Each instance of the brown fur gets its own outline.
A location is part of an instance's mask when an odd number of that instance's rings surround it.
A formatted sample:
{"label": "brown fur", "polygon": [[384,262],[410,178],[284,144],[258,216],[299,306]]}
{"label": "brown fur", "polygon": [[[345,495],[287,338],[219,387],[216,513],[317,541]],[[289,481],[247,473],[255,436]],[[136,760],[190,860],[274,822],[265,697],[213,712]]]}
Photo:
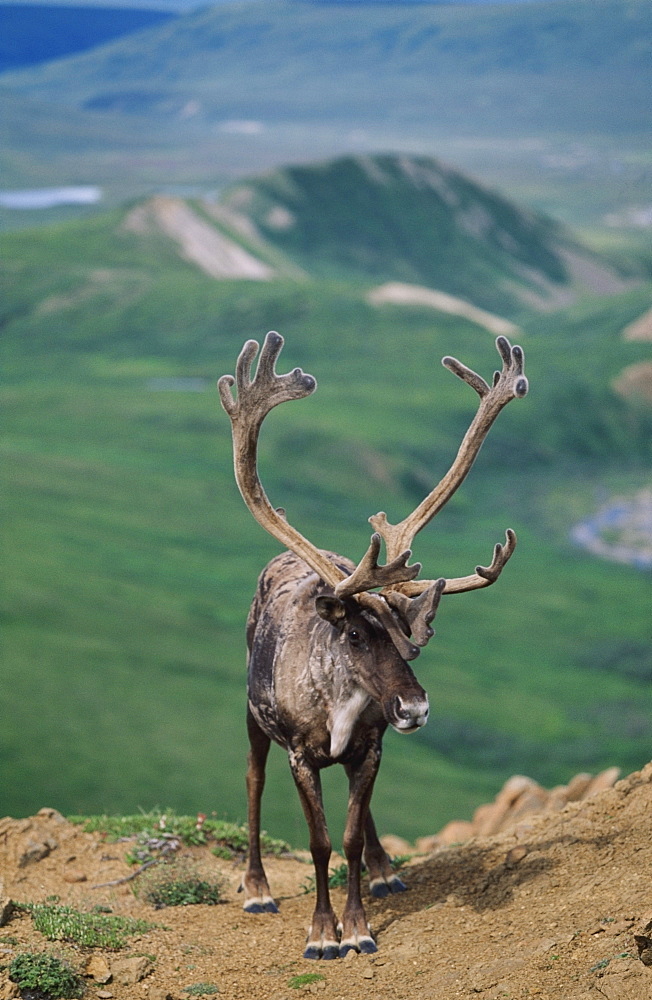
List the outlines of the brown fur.
{"label": "brown fur", "polygon": [[[262,573],[247,624],[249,655],[248,684],[248,728],[251,746],[248,770],[250,849],[249,867],[244,879],[245,909],[255,912],[275,909],[259,855],[258,832],[265,763],[271,739],[285,748],[310,830],[310,843],[316,873],[317,899],[305,957],[335,957],[352,949],[375,951],[360,895],[360,872],[363,847],[372,885],[378,896],[405,888],[392,872],[389,859],[379,843],[368,807],[380,761],[382,736],[388,724],[409,731],[425,723],[427,716],[427,696],[379,621],[352,598],[342,603],[341,617],[334,622],[320,617],[315,602],[330,590],[302,560],[287,551],[272,561]],[[328,866],[331,849],[322,803],[319,770],[340,762],[349,775],[350,797],[343,849],[349,866],[349,889],[340,935],[328,892]],[[329,553],[329,557],[346,568],[349,562]]]}

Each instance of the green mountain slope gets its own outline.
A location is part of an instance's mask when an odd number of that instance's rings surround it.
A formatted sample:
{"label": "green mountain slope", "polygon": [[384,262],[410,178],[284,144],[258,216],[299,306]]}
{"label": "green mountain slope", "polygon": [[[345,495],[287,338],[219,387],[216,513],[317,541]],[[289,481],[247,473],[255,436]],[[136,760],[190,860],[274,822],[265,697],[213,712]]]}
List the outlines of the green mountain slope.
{"label": "green mountain slope", "polygon": [[467,299],[487,309],[514,314],[527,303],[546,308],[572,298],[576,290],[588,281],[592,291],[623,291],[624,281],[605,263],[572,241],[569,233],[553,221],[525,210],[433,158],[389,156],[344,158],[322,164],[287,168],[236,186],[225,193],[220,202],[243,221],[313,275],[346,277],[354,273],[376,281],[389,279],[428,285]]}
{"label": "green mountain slope", "polygon": [[[497,362],[491,336],[476,324],[421,308],[375,307],[365,300],[369,282],[330,280],[217,281],[180,257],[175,242],[154,229],[133,228],[133,208],[72,225],[1,235],[3,410],[3,726],[0,735],[0,781],[5,812],[30,814],[45,803],[76,812],[130,811],[155,805],[244,817],[244,621],[257,574],[277,548],[245,511],[232,480],[229,422],[219,408],[213,380],[232,369],[242,341],[276,327],[287,337],[282,366],[301,365],[319,379],[319,390],[311,400],[275,411],[263,436],[261,467],[271,497],[314,542],[357,558],[368,545],[368,515],[384,508],[392,520],[404,515],[446,470],[475,408],[475,395],[438,365],[440,356],[452,352],[488,377]],[[436,637],[416,665],[431,698],[433,719],[421,736],[388,739],[375,808],[381,828],[412,837],[484,802],[515,769],[552,785],[578,771],[616,763],[631,770],[650,756],[649,577],[630,567],[602,562],[570,546],[571,525],[593,509],[598,493],[640,485],[650,464],[651,410],[615,395],[610,384],[625,366],[649,357],[649,344],[621,340],[620,329],[645,310],[650,288],[580,303],[565,313],[520,315],[532,394],[502,414],[467,483],[419,540],[415,555],[432,574],[461,575],[487,559],[508,525],[519,534],[519,548],[496,588],[445,601],[438,616]],[[304,824],[282,754],[273,754],[264,823],[271,832],[305,843]],[[335,837],[343,814],[342,781],[335,773],[326,779]]]}
{"label": "green mountain slope", "polygon": [[428,126],[482,135],[497,128],[506,135],[524,127],[578,133],[635,131],[649,121],[650,72],[646,43],[652,29],[652,13],[646,0],[548,0],[542,3],[492,6],[371,4],[356,8],[269,0],[204,8],[133,39],[126,38],[87,55],[6,77],[6,83],[28,94],[82,107],[174,116],[193,113],[207,120],[257,118],[267,121],[311,120]]}

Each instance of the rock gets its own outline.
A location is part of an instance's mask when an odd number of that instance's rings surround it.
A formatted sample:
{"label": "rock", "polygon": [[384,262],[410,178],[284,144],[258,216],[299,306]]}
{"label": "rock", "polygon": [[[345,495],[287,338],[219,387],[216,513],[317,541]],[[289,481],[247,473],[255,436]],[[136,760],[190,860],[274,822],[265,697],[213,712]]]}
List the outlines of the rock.
{"label": "rock", "polygon": [[512,868],[527,856],[528,852],[528,848],[522,845],[512,847],[507,854],[505,860],[505,866],[508,868]]}
{"label": "rock", "polygon": [[92,955],[87,963],[85,971],[85,976],[92,978],[96,983],[105,984],[111,981],[112,975],[111,969],[107,961],[103,956],[99,955]]}
{"label": "rock", "polygon": [[450,846],[451,844],[464,842],[470,839],[473,835],[473,823],[466,821],[450,821],[438,835],[438,839],[443,846]]}
{"label": "rock", "polygon": [[626,974],[614,973],[616,974],[607,974],[600,979],[599,994],[607,1000],[652,1000],[652,986],[647,977],[633,976]]}
{"label": "rock", "polygon": [[640,960],[646,967],[652,967],[652,940],[649,935],[650,931],[649,925],[645,927],[646,933],[640,933],[634,934],[634,940],[636,944]]}
{"label": "rock", "polygon": [[2,898],[0,895],[0,927],[1,927],[8,923],[11,918],[14,906],[12,900],[8,898]]}
{"label": "rock", "polygon": [[380,838],[382,846],[391,857],[406,855],[410,855],[415,853],[415,848],[404,839],[399,836],[391,835],[385,835]]}
{"label": "rock", "polygon": [[443,843],[441,838],[441,834],[435,834],[417,838],[415,845],[418,854],[429,854],[438,849]]}
{"label": "rock", "polygon": [[47,807],[38,810],[37,816],[53,820],[54,822],[62,824],[68,823],[64,816],[55,809]]}
{"label": "rock", "polygon": [[42,860],[58,847],[57,841],[51,837],[46,837],[42,840],[28,838],[24,845],[18,861],[18,867],[22,868]]}
{"label": "rock", "polygon": [[620,768],[616,767],[611,767],[602,772],[592,779],[583,797],[586,798],[599,792],[609,789],[615,784],[619,777],[620,773]]}
{"label": "rock", "polygon": [[0,1000],[12,1000],[21,996],[20,988],[14,983],[7,979],[5,979],[0,981]]}
{"label": "rock", "polygon": [[63,877],[64,881],[70,884],[80,883],[88,880],[86,874],[80,871],[72,870],[64,873]]}
{"label": "rock", "polygon": [[152,965],[151,960],[143,956],[132,956],[127,958],[113,959],[110,966],[111,972],[116,981],[124,985],[132,985],[144,979],[152,970]]}
{"label": "rock", "polygon": [[574,801],[578,801],[584,798],[589,788],[595,779],[588,773],[579,773],[573,777],[566,787],[566,793],[565,797],[567,802]]}

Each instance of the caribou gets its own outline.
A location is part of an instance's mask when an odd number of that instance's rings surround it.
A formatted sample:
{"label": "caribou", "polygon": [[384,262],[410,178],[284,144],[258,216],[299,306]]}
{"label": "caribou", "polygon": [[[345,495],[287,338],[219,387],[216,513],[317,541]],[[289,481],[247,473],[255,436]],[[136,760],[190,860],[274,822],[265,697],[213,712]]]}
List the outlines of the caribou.
{"label": "caribou", "polygon": [[[272,740],[285,749],[309,830],[310,849],[315,869],[316,900],[303,957],[332,960],[351,952],[374,953],[377,949],[361,897],[361,870],[366,865],[372,897],[381,897],[406,890],[379,839],[369,805],[381,758],[382,738],[388,726],[405,735],[424,727],[429,713],[428,697],[409,664],[434,634],[432,624],[442,595],[466,592],[494,584],[515,549],[516,534],[508,528],[505,543],[496,544],[491,563],[462,578],[419,579],[421,564],[409,562],[414,536],[438,513],[465,479],[495,418],[509,401],[528,392],[522,349],[501,336],[495,342],[503,363],[491,384],[453,357],[442,358],[442,364],[475,390],[481,402],[447,474],[402,522],[392,525],[383,511],[368,518],[374,530],[368,549],[358,564],[314,545],[291,525],[283,509],[272,507],[257,473],[259,427],[274,406],[306,397],[316,390],[316,380],[298,368],[279,376],[275,366],[284,341],[276,331],[266,335],[253,378],[251,369],[260,349],[257,340],[246,341],[237,361],[236,376],[224,375],[217,382],[222,403],[232,423],[235,477],[244,501],[256,520],[285,548],[262,571],[246,625],[248,655],[247,728],[250,747],[247,770],[249,846],[247,868],[243,878],[244,910],[250,913],[278,913],[261,860],[260,817],[266,762]],[[335,915],[329,893],[330,840],[322,801],[320,771],[334,764],[342,764],[349,781],[349,795],[343,847],[348,869],[347,897],[340,923]],[[385,545],[385,563],[379,562],[381,543]]]}

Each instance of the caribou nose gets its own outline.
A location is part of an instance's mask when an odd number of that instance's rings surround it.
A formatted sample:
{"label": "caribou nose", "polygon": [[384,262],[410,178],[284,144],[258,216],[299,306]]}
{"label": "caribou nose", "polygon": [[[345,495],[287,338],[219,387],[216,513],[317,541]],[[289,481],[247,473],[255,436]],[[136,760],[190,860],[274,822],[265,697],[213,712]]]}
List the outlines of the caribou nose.
{"label": "caribou nose", "polygon": [[412,733],[426,724],[429,712],[429,706],[427,697],[410,699],[405,699],[398,695],[394,698],[393,711],[396,720],[392,724],[395,730],[404,734]]}

